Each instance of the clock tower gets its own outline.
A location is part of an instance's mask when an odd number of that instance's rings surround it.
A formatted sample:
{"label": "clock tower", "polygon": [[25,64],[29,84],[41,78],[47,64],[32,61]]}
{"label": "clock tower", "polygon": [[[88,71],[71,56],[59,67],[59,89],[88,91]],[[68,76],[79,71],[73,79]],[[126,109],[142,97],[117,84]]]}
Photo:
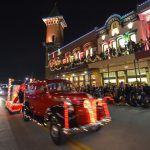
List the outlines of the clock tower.
{"label": "clock tower", "polygon": [[61,16],[57,8],[56,3],[48,16],[42,19],[46,26],[46,39],[44,43],[44,46],[46,50],[45,55],[46,53],[45,66],[46,64],[45,69],[46,69],[45,72],[45,78],[48,79],[50,75],[50,71],[48,67],[48,62],[49,60],[48,55],[53,52],[60,48],[63,44],[64,40],[64,36],[63,31],[66,26],[67,28],[67,25],[62,15]]}

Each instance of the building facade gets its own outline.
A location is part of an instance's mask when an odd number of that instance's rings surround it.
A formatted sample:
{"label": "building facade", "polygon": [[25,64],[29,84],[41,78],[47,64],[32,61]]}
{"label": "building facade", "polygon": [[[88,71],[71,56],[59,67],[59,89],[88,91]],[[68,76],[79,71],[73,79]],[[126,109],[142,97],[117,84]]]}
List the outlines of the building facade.
{"label": "building facade", "polygon": [[[66,24],[62,16],[54,15],[58,13],[52,13],[53,17],[48,17],[43,20],[47,26],[47,33],[45,45],[46,49],[46,78],[64,78],[70,80],[77,86],[84,86],[88,84],[92,85],[99,86],[109,83],[116,84],[118,85],[121,82],[133,84],[134,83],[145,83],[150,84],[150,2],[149,0],[144,3],[138,6],[136,10],[129,13],[123,16],[116,14],[110,16],[101,28],[95,28],[91,31],[66,45],[62,46],[63,40],[63,30]],[[49,24],[50,19],[58,20],[57,27],[53,21]]]}

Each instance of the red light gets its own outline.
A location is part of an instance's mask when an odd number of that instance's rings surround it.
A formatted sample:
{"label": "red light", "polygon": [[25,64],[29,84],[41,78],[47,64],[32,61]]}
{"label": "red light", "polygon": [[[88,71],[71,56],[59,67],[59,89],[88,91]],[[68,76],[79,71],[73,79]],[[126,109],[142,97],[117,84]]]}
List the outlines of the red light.
{"label": "red light", "polygon": [[68,111],[68,106],[66,101],[64,101],[64,126],[65,128],[69,128],[69,117],[68,114],[69,116]]}
{"label": "red light", "polygon": [[96,104],[95,106],[95,110],[93,109],[91,104],[89,100],[85,100],[84,103],[84,108],[87,108],[88,111],[90,116],[90,121],[91,123],[95,123],[96,121]]}
{"label": "red light", "polygon": [[108,108],[107,103],[103,103],[103,106],[106,117],[110,118],[110,114]]}

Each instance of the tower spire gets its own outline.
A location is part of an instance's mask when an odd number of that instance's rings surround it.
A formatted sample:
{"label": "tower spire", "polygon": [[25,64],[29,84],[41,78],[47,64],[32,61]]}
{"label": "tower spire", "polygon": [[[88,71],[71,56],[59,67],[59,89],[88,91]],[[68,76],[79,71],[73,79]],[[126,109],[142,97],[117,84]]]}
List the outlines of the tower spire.
{"label": "tower spire", "polygon": [[54,5],[51,11],[48,16],[48,17],[61,16],[57,7],[57,1],[55,0],[55,1]]}

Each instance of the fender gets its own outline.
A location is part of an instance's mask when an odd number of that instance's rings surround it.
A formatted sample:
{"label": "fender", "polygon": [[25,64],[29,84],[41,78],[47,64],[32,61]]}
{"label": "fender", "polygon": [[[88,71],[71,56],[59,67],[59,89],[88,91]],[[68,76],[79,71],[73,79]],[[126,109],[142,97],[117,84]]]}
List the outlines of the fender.
{"label": "fender", "polygon": [[[60,105],[55,105],[57,106],[49,107],[47,110],[46,115],[44,120],[46,120],[46,122],[51,121],[49,122],[53,121],[56,121],[60,123],[63,128],[64,126],[64,106]],[[77,126],[76,117],[75,113],[73,112],[74,113],[69,113],[69,121],[70,127],[72,127]]]}
{"label": "fender", "polygon": [[44,121],[47,122],[55,121],[60,123],[62,127],[64,124],[64,107],[60,105],[57,105],[52,107],[47,108],[44,118]]}

